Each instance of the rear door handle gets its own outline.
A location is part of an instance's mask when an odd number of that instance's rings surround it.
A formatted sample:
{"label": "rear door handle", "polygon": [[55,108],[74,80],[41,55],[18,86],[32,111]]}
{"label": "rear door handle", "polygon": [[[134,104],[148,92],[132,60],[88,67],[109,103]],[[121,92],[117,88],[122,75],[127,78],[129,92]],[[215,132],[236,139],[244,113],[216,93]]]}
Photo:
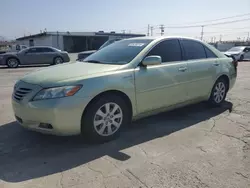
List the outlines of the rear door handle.
{"label": "rear door handle", "polygon": [[178,70],[182,72],[185,72],[187,69],[187,67],[180,67]]}
{"label": "rear door handle", "polygon": [[219,66],[219,63],[215,62],[217,63],[213,63],[214,66]]}

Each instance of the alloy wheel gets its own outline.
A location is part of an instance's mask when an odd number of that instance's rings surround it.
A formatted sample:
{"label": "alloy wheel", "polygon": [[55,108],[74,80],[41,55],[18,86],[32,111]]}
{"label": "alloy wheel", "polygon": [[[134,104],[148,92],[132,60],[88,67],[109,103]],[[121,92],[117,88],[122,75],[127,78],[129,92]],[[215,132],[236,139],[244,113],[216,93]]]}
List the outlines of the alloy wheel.
{"label": "alloy wheel", "polygon": [[214,99],[214,100],[216,103],[220,103],[224,98],[226,93],[226,87],[224,83],[222,82],[218,82],[216,86],[215,87],[213,95]]}
{"label": "alloy wheel", "polygon": [[100,107],[95,114],[93,123],[94,125],[94,127],[97,133],[102,136],[109,136],[114,134],[120,127],[122,123],[123,118],[123,114],[121,108],[118,104],[110,102],[109,102]]}
{"label": "alloy wheel", "polygon": [[15,59],[9,59],[7,64],[9,64],[7,65],[11,68],[14,68],[18,66],[18,61]]}
{"label": "alloy wheel", "polygon": [[55,59],[55,64],[61,64],[63,62],[61,58],[59,58],[59,57]]}

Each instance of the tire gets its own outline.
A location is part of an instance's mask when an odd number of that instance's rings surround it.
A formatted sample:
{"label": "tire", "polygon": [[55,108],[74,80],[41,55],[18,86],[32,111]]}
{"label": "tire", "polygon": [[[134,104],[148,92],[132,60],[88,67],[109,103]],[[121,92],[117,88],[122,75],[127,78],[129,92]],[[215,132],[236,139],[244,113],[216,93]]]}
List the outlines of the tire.
{"label": "tire", "polygon": [[224,78],[219,78],[214,85],[212,90],[211,93],[209,100],[209,103],[213,106],[220,106],[225,100],[227,94],[228,88],[228,84]]}
{"label": "tire", "polygon": [[239,60],[242,61],[244,60],[244,55],[241,55]]}
{"label": "tire", "polygon": [[19,60],[16,58],[10,58],[6,60],[6,65],[10,68],[17,68],[19,65]]}
{"label": "tire", "polygon": [[[119,136],[120,132],[123,127],[130,122],[131,116],[130,110],[127,105],[124,99],[117,95],[111,94],[107,95],[107,94],[100,97],[88,106],[82,118],[81,126],[81,130],[84,137],[88,140],[92,142],[100,143],[109,141]],[[107,105],[109,108],[109,113],[107,113],[106,109]]]}
{"label": "tire", "polygon": [[63,59],[60,57],[55,57],[53,61],[53,65],[62,64],[63,63]]}

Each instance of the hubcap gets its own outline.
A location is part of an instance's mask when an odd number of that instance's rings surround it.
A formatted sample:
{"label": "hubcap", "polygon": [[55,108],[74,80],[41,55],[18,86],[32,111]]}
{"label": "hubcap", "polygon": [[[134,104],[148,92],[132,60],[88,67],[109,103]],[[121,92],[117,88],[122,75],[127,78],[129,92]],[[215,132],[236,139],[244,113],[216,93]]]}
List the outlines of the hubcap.
{"label": "hubcap", "polygon": [[214,94],[212,95],[214,95],[214,99],[216,103],[220,103],[224,98],[226,92],[226,88],[224,83],[222,82],[218,82],[215,88]]}
{"label": "hubcap", "polygon": [[97,133],[102,136],[109,136],[115,133],[120,127],[122,122],[123,116],[122,110],[121,110],[120,106],[115,103],[106,103],[98,109],[94,117],[94,127]]}
{"label": "hubcap", "polygon": [[62,61],[60,58],[57,58],[55,62],[57,63],[55,64],[59,64],[63,62]]}
{"label": "hubcap", "polygon": [[15,59],[11,59],[8,61],[8,65],[11,67],[16,67],[18,63]]}

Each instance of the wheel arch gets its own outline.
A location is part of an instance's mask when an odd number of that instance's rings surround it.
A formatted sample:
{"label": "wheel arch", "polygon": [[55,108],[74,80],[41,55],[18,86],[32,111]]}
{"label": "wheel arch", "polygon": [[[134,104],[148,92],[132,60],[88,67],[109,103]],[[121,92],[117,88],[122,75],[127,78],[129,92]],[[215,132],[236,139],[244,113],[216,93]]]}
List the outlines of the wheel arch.
{"label": "wheel arch", "polygon": [[125,104],[126,103],[130,113],[129,115],[131,120],[132,120],[133,112],[133,108],[132,103],[128,95],[121,91],[117,90],[106,90],[108,91],[104,91],[100,93],[90,100],[89,102],[83,111],[81,121],[82,121],[85,115],[87,110],[89,107],[90,106],[101,97],[105,96],[106,95],[115,95],[119,96],[125,100]]}
{"label": "wheel arch", "polygon": [[64,63],[64,59],[61,55],[57,54],[58,55],[54,56],[53,61],[54,64],[55,62],[56,57],[57,58],[61,58]]}
{"label": "wheel arch", "polygon": [[10,56],[8,57],[7,57],[5,61],[6,65],[7,65],[9,59],[16,59],[20,65],[20,61],[18,57],[14,56]]}
{"label": "wheel arch", "polygon": [[226,81],[227,85],[227,92],[228,92],[230,85],[230,80],[228,75],[224,74],[220,75],[216,80],[215,83],[220,79],[224,79]]}

